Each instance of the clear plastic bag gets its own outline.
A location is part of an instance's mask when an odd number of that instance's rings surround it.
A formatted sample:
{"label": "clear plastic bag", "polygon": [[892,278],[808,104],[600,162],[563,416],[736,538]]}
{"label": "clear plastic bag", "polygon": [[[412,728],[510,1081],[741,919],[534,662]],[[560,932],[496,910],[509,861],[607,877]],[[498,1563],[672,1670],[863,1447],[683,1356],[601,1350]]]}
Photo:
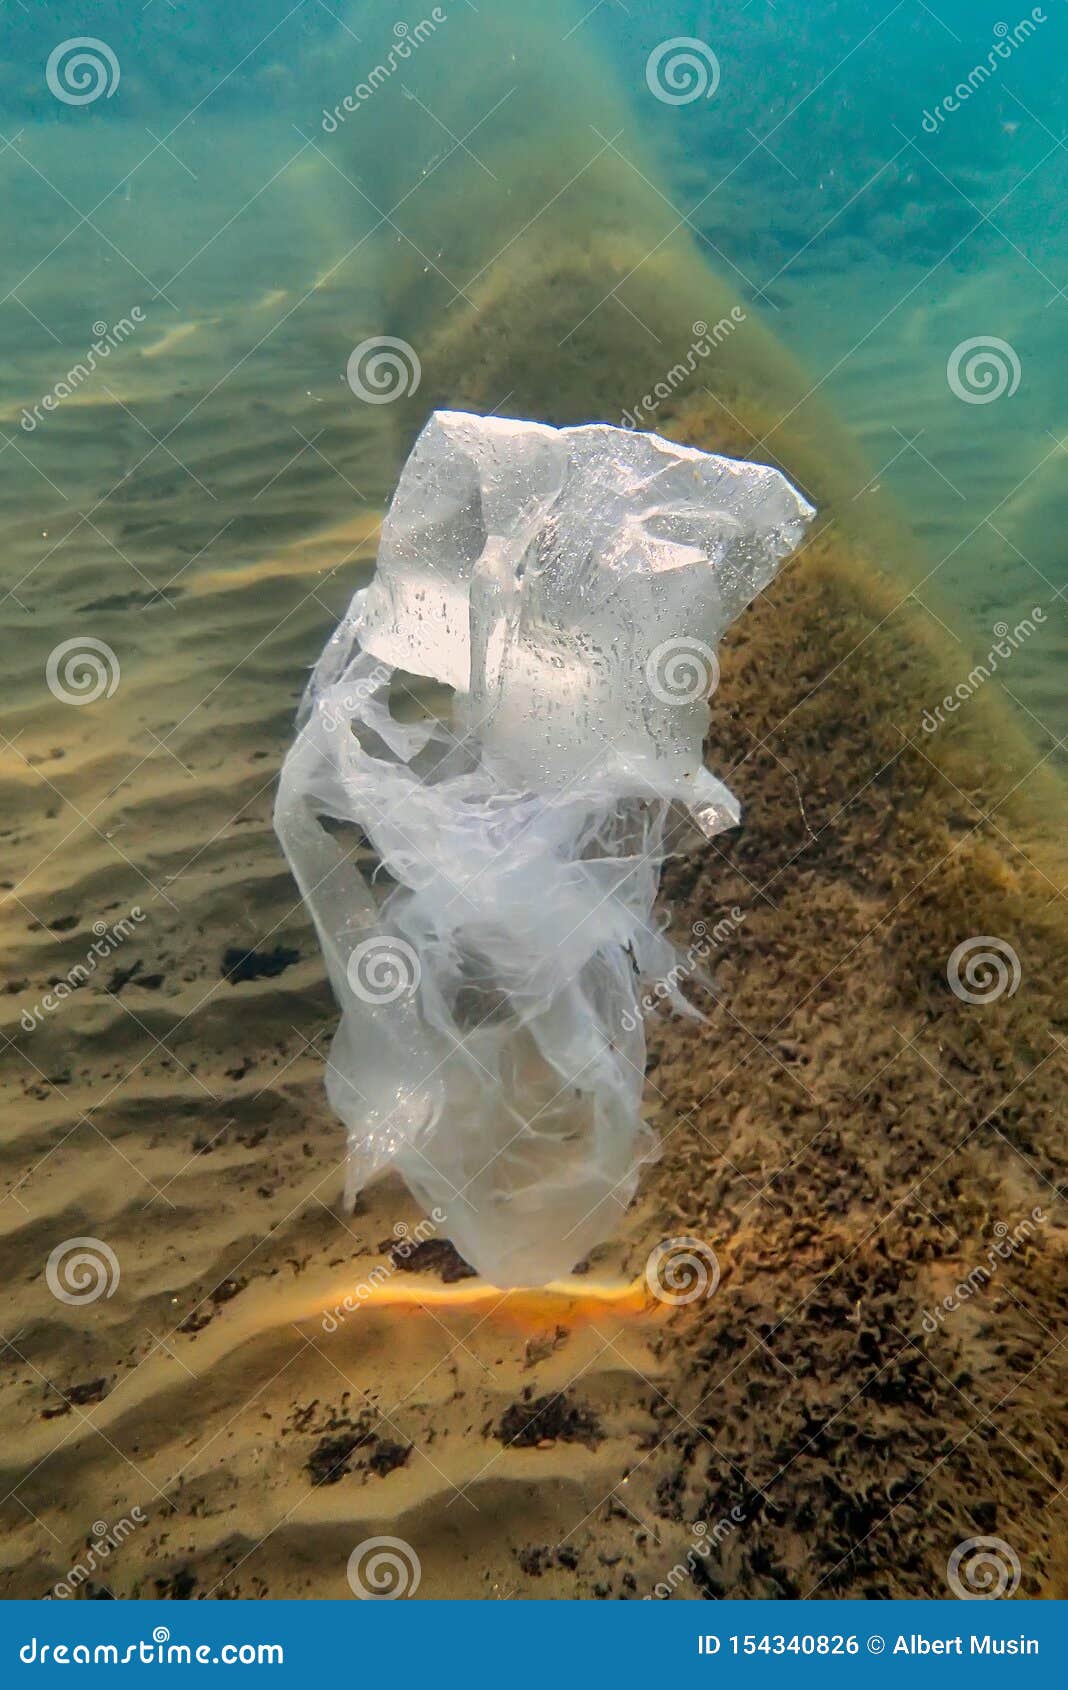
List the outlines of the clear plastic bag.
{"label": "clear plastic bag", "polygon": [[[276,828],[316,925],[341,1015],[326,1074],[329,1099],[349,1130],[348,1195],[393,1166],[470,1263],[500,1287],[552,1281],[616,1229],[654,1142],[640,1115],[645,1052],[640,999],[649,982],[665,981],[664,998],[691,1015],[672,974],[676,956],[653,913],[670,806],[682,802],[708,837],[739,817],[732,795],[700,763],[717,638],[796,545],[813,511],[780,474],[601,425],[571,429],[437,412],[415,443],[384,525],[376,575],[330,640],[310,680],[277,797]],[[394,670],[426,675],[455,689],[451,721],[400,722],[389,709]],[[371,846],[376,872],[362,871],[354,838]]]}

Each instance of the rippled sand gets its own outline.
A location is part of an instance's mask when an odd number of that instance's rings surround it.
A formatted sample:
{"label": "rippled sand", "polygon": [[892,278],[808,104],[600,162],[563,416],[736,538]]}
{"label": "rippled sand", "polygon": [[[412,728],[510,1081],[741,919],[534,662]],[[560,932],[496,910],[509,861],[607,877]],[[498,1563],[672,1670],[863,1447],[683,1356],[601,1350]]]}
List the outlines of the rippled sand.
{"label": "rippled sand", "polygon": [[[453,232],[433,195],[413,200],[406,241],[363,240],[325,167],[282,185],[309,232],[304,276],[293,275],[291,232],[270,221],[220,240],[218,290],[123,348],[105,379],[19,444],[38,469],[5,491],[4,628],[14,638],[4,686],[6,1064],[0,1246],[8,1289],[1,1594],[44,1595],[119,1521],[136,1523],[80,1587],[144,1596],[346,1596],[349,1553],[376,1534],[402,1536],[421,1561],[420,1597],[637,1596],[651,1594],[693,1547],[696,1521],[716,1538],[675,1595],[944,1595],[947,1556],[964,1538],[993,1531],[1021,1558],[1021,1594],[1065,1595],[1063,1357],[1056,1343],[1064,1298],[1064,867],[1061,781],[1035,727],[988,685],[946,729],[924,735],[922,713],[968,670],[959,650],[909,596],[923,553],[801,371],[752,320],[656,415],[659,429],[710,448],[775,458],[820,504],[816,535],[730,638],[714,707],[708,759],[743,799],[743,828],[672,863],[664,895],[677,934],[743,912],[712,961],[718,987],[704,1026],[658,1021],[650,1031],[649,1106],[664,1152],[609,1244],[566,1286],[508,1299],[464,1278],[441,1250],[399,1271],[390,1252],[421,1216],[392,1180],[342,1212],[342,1135],[321,1090],[334,1012],[313,936],[269,826],[274,783],[308,665],[371,563],[383,497],[427,408],[444,403],[563,421],[619,418],[692,335],[735,302],[681,230],[642,259],[673,219],[610,153],[585,171],[583,197],[523,225],[572,172],[562,149],[540,158],[527,134],[529,202]],[[419,347],[419,391],[370,415],[339,378],[354,341],[384,324]],[[710,1245],[721,1271],[715,1293],[676,1308],[653,1304],[641,1288],[650,1248],[682,1232]],[[44,668],[58,642],[87,633],[111,647],[121,672],[112,695],[78,709],[48,692]],[[44,1271],[51,1250],[84,1235],[104,1241],[120,1267],[111,1294],[80,1305],[56,1299]],[[973,935],[997,935],[1019,960],[1016,988],[971,1004],[949,989],[948,957]],[[136,906],[144,916],[74,995],[41,1013],[45,996]],[[929,1313],[1037,1209],[1033,1232],[944,1320]],[[47,347],[4,383],[8,419],[46,386]],[[423,255],[467,284],[446,310]],[[255,283],[233,298],[239,240],[255,250]],[[536,61],[522,105],[534,130]]]}

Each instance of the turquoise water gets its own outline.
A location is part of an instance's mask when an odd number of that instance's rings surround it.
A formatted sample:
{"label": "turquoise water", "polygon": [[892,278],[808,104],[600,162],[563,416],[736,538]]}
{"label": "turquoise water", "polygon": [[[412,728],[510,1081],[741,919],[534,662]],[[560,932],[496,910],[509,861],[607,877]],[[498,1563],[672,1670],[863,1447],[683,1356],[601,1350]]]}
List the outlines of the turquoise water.
{"label": "turquoise water", "polygon": [[[861,439],[875,474],[898,497],[925,549],[933,592],[919,592],[963,639],[1035,604],[1049,612],[1042,648],[1023,657],[1027,686],[1015,688],[1044,721],[1063,732],[1064,585],[1068,579],[1064,359],[1068,304],[1068,235],[1062,210],[1068,193],[1066,41],[1068,18],[1064,5],[1017,9],[952,0],[937,3],[807,5],[801,0],[734,8],[689,8],[693,34],[722,41],[720,89],[702,120],[680,135],[692,107],[647,109],[683,210],[695,220],[712,258],[766,311],[771,327],[805,360],[822,392]],[[643,12],[638,52],[657,25]]]}
{"label": "turquoise water", "polygon": [[[560,215],[581,230],[593,161],[613,160],[781,339],[865,449],[871,479],[899,500],[923,551],[917,596],[965,651],[986,649],[995,624],[1043,607],[1044,628],[1014,656],[1010,687],[1043,746],[1065,730],[1057,661],[1064,647],[1065,402],[1061,352],[1068,301],[1065,112],[1068,16],[1063,0],[1018,13],[962,0],[724,5],[548,6],[534,28],[526,4],[399,9],[314,0],[253,0],[224,14],[205,3],[79,6],[4,6],[0,170],[7,234],[0,265],[0,505],[5,519],[4,626],[30,631],[45,618],[132,595],[144,606],[211,569],[257,564],[270,549],[382,505],[420,408],[361,403],[344,379],[352,347],[383,333],[418,339],[476,291],[494,258],[537,216],[549,239]],[[634,320],[635,346],[648,354],[656,330]],[[605,310],[627,310],[625,289],[605,287]],[[87,65],[64,45],[90,31]]]}

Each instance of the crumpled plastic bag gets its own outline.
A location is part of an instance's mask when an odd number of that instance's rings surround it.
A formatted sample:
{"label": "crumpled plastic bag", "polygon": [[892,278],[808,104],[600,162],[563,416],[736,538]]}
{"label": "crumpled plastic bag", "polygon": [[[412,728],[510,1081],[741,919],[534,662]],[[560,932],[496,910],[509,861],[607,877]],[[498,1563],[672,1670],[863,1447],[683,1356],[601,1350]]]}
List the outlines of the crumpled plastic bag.
{"label": "crumpled plastic bag", "polygon": [[[329,1100],[348,1128],[347,1196],[392,1166],[469,1262],[499,1287],[545,1283],[562,1275],[617,1227],[655,1145],[640,1113],[646,1049],[640,1000],[652,981],[679,1012],[694,1014],[680,990],[675,952],[653,911],[671,807],[681,803],[708,837],[739,819],[734,797],[700,762],[719,636],[793,551],[814,511],[779,472],[602,425],[569,429],[447,412],[432,416],[407,461],[383,527],[375,580],[356,596],[312,674],[280,784],[274,823],[319,935],[341,1018],[325,1075]],[[391,709],[391,690],[414,673],[454,688],[451,720],[402,720]]]}

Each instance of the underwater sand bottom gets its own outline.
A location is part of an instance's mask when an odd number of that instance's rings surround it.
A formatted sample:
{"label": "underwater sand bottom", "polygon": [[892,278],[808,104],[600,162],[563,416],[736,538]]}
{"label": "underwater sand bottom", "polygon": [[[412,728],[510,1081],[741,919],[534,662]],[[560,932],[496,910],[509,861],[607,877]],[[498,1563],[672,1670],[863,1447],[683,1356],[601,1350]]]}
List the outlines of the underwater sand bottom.
{"label": "underwater sand bottom", "polygon": [[[1063,1362],[1057,1341],[1064,1297],[1061,974],[1065,953],[1056,857],[1009,805],[983,821],[1000,794],[967,787],[970,751],[961,748],[958,788],[903,736],[938,667],[900,618],[876,636],[834,554],[817,544],[747,618],[725,654],[709,756],[744,800],[744,828],[670,865],[664,889],[678,936],[741,910],[709,962],[720,988],[705,1025],[652,1023],[648,1102],[664,1151],[607,1245],[564,1290],[502,1299],[460,1277],[442,1250],[415,1273],[389,1270],[398,1225],[422,1219],[393,1180],[374,1187],[353,1216],[340,1209],[342,1135],[322,1096],[323,1060],[335,1017],[315,943],[269,828],[273,775],[290,732],[291,696],[260,720],[244,669],[129,779],[150,742],[213,686],[212,674],[173,671],[163,685],[132,667],[121,714],[73,710],[27,728],[4,768],[25,820],[14,847],[32,871],[4,928],[17,1060],[7,1064],[1,1262],[10,1294],[3,1388],[3,1596],[41,1596],[86,1558],[96,1522],[139,1521],[87,1581],[121,1596],[346,1596],[348,1554],[369,1536],[401,1536],[420,1556],[420,1597],[639,1597],[653,1592],[693,1547],[695,1521],[716,1537],[675,1596],[943,1595],[948,1554],[965,1537],[994,1532],[1021,1556],[1024,1594],[1065,1595]],[[269,666],[296,679],[366,563],[327,576],[313,599],[305,572],[266,568],[231,591],[221,582],[181,601],[184,638],[228,639],[235,664],[270,631]],[[708,1242],[722,1269],[714,1295],[666,1311],[626,1292],[660,1239],[686,1233]],[[952,946],[978,932],[1010,937],[1024,970],[1015,995],[978,1007],[951,994],[944,969]],[[106,1240],[122,1267],[115,1295],[70,1308],[49,1294],[43,1265],[56,1242],[84,1234]],[[97,915],[116,921],[136,901],[147,915],[97,979],[26,1035],[16,1017],[84,954]],[[928,1331],[923,1317],[1036,1208],[1047,1217],[977,1292]],[[335,1318],[368,1277],[387,1293]],[[222,978],[231,953],[255,953],[236,985]],[[79,825],[58,791],[92,817]]]}

